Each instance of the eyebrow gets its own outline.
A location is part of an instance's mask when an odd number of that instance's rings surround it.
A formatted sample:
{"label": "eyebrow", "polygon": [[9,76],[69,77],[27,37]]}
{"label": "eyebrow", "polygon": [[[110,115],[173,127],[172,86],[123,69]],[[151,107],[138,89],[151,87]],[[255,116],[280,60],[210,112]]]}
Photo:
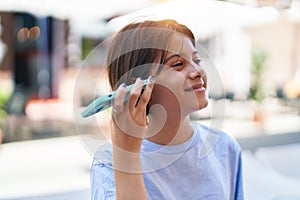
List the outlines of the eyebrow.
{"label": "eyebrow", "polygon": [[168,61],[174,57],[180,57],[180,55],[178,54],[173,54],[167,58],[164,62],[164,64],[168,62]]}
{"label": "eyebrow", "polygon": [[[179,54],[173,54],[167,58],[164,62],[164,63],[168,63],[166,62],[174,57],[183,57]],[[192,55],[193,53],[193,55],[198,54],[198,51],[193,51]]]}

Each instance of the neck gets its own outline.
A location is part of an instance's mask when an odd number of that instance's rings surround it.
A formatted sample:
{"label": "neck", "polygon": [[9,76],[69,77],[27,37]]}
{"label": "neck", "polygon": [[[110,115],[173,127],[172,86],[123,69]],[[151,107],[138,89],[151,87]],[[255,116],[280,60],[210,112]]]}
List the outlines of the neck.
{"label": "neck", "polygon": [[167,116],[165,112],[163,114],[160,110],[156,112],[152,112],[150,118],[150,123],[148,126],[148,133],[149,137],[147,139],[152,142],[163,145],[174,145],[183,143],[189,139],[192,135],[193,134],[193,130],[190,124],[189,116],[182,117],[181,114],[177,113],[168,112]]}

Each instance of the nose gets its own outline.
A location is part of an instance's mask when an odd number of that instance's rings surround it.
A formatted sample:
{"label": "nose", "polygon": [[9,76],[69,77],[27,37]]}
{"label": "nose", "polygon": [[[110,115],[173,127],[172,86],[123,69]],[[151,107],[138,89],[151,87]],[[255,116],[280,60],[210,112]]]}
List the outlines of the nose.
{"label": "nose", "polygon": [[190,79],[203,78],[205,75],[206,74],[204,68],[196,64],[189,64],[189,70],[188,75]]}

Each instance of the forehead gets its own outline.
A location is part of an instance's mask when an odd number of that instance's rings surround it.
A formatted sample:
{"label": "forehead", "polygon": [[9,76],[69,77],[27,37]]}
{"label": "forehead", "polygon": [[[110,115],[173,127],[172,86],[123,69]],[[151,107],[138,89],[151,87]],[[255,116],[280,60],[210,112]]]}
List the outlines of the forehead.
{"label": "forehead", "polygon": [[169,43],[168,50],[168,54],[178,54],[184,57],[185,56],[192,54],[198,50],[194,47],[194,46],[190,38],[184,36],[179,34],[175,34],[175,35],[171,37],[171,39]]}

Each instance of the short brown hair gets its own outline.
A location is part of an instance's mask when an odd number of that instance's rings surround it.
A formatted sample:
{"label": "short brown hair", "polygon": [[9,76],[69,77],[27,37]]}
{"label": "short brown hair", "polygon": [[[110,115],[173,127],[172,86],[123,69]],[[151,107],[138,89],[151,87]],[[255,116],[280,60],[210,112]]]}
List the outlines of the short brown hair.
{"label": "short brown hair", "polygon": [[[146,79],[150,74],[150,67],[144,66],[148,64],[150,65],[156,61],[160,55],[159,64],[163,64],[165,59],[168,45],[172,36],[171,31],[179,33],[189,38],[195,47],[195,39],[193,34],[189,28],[173,20],[161,20],[159,21],[147,21],[129,24],[119,31],[112,41],[108,50],[107,58],[108,74],[109,81],[112,89],[114,89],[124,82],[128,85],[134,81],[133,78],[139,78]],[[139,67],[137,71],[137,67]]]}

